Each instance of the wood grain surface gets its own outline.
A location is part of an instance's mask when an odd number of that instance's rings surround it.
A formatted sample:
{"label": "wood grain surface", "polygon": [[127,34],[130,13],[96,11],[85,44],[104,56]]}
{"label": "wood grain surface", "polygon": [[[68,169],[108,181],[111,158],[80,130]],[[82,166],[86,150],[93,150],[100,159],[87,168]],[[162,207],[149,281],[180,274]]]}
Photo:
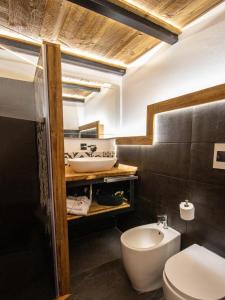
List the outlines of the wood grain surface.
{"label": "wood grain surface", "polygon": [[[158,44],[159,40],[131,28],[127,26],[74,4],[68,1],[58,0],[35,0],[31,1],[17,0],[10,0],[6,1],[0,1],[0,24],[15,31],[30,37],[37,41],[45,39],[51,41],[58,42],[71,49],[87,55],[93,55],[121,65],[130,63]],[[167,0],[163,1],[147,0],[133,0],[132,2],[127,0],[109,0],[112,2],[132,12],[156,23],[175,33],[180,33],[183,27],[215,6],[224,1],[220,0],[185,0],[181,1],[177,0],[173,1]]]}
{"label": "wood grain surface", "polygon": [[46,57],[46,65],[44,65],[44,69],[47,73],[48,96],[49,108],[49,126],[50,134],[51,156],[51,168],[52,176],[53,198],[54,203],[55,225],[56,253],[58,275],[59,291],[59,295],[64,295],[69,294],[70,290],[69,256],[68,243],[68,231],[66,219],[66,191],[64,165],[64,144],[63,121],[62,93],[61,70],[61,57],[60,46],[48,42],[44,42],[43,46]]}
{"label": "wood grain surface", "polygon": [[92,202],[92,203],[87,216],[81,216],[69,214],[67,216],[67,221],[78,220],[76,219],[84,218],[100,214],[110,212],[119,210],[123,209],[130,208],[130,204],[126,201],[124,201],[121,205],[113,206],[108,206],[100,205],[95,202]]}
{"label": "wood grain surface", "polygon": [[133,166],[123,165],[125,164],[119,164],[119,166],[117,167],[112,168],[111,170],[105,171],[94,172],[80,173],[74,171],[70,166],[66,166],[65,169],[65,180],[67,181],[71,181],[90,180],[97,179],[106,177],[117,176],[125,176],[132,175],[136,174],[137,170],[137,167]]}

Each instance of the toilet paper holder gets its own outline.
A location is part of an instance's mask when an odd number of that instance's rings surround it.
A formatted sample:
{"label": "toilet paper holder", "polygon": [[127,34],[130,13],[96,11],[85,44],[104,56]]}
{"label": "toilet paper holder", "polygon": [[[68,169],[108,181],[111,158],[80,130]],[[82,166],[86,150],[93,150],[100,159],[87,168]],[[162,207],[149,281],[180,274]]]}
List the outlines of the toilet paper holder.
{"label": "toilet paper holder", "polygon": [[189,200],[186,199],[185,201],[185,205],[183,206],[188,207],[189,205]]}
{"label": "toilet paper holder", "polygon": [[185,220],[186,221],[190,221],[194,219],[195,213],[195,209],[193,204],[186,199],[183,203],[182,201],[179,206],[180,210],[180,215],[181,219]]}

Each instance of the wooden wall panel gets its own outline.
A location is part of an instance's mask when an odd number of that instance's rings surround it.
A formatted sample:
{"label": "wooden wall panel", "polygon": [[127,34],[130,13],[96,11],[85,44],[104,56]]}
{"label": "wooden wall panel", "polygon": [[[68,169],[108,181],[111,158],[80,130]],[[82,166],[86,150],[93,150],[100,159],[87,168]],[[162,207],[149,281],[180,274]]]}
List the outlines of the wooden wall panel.
{"label": "wooden wall panel", "polygon": [[141,145],[152,144],[154,140],[154,125],[155,115],[159,113],[170,111],[172,110],[185,108],[198,105],[209,103],[225,99],[225,84],[221,84],[216,86],[205,89],[191,93],[153,104],[147,106],[147,113],[146,136],[136,137],[137,136],[124,137],[120,137],[116,138],[117,145]]}

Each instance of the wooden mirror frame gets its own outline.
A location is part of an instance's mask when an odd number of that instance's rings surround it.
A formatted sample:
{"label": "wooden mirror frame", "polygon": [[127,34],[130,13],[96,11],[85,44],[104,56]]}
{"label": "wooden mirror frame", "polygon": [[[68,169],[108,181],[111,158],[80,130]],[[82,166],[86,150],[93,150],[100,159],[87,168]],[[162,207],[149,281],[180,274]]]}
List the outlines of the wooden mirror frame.
{"label": "wooden mirror frame", "polygon": [[166,112],[173,110],[191,107],[199,105],[213,102],[221,100],[225,100],[225,84],[220,84],[212,87],[187,94],[164,101],[152,104],[147,106],[147,113],[146,136],[140,136],[120,137],[116,138],[116,145],[152,145],[154,141],[154,127],[155,115],[159,113]]}
{"label": "wooden mirror frame", "polygon": [[99,123],[101,122],[99,121],[94,121],[96,122],[89,123],[78,127],[80,131],[91,130],[91,129],[96,130],[97,138],[104,138],[104,125]]}

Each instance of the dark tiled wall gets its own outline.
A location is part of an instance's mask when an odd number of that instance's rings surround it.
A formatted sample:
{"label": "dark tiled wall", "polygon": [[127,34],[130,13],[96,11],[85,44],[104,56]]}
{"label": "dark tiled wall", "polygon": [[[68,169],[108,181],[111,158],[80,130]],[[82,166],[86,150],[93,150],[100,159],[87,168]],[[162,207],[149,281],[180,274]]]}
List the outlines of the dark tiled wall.
{"label": "dark tiled wall", "polygon": [[[122,146],[118,147],[118,154],[120,162],[138,166],[140,179],[138,186],[136,215],[144,222],[151,222],[156,220],[157,213],[167,213],[169,218],[169,225],[183,233],[182,238],[183,247],[195,242],[203,245],[224,256],[225,256],[225,170],[212,169],[213,157],[214,143],[225,143],[225,101],[212,104],[157,115],[156,126],[156,143],[152,146]],[[187,224],[179,218],[179,203],[187,199],[194,203],[196,210],[195,220],[187,223]]]}
{"label": "dark tiled wall", "polygon": [[52,259],[50,250],[46,240],[46,234],[39,218],[44,218],[40,205],[39,185],[38,174],[38,157],[36,143],[36,123],[32,121],[23,120],[11,118],[0,117],[0,136],[1,140],[0,149],[0,247],[0,264],[1,268],[0,277],[0,289],[1,299],[35,299],[33,298],[45,300],[53,299],[54,293],[52,266]]}

